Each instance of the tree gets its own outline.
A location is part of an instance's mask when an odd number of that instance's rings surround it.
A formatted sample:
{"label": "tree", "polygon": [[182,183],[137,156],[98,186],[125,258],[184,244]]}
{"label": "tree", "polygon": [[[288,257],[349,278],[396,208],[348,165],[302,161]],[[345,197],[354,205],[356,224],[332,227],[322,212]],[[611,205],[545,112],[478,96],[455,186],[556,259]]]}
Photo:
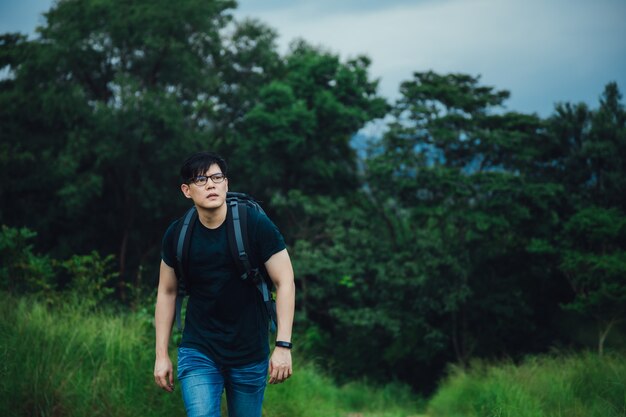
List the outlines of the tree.
{"label": "tree", "polygon": [[616,208],[608,209],[597,207],[590,207],[581,210],[569,219],[564,228],[562,256],[560,268],[567,277],[576,297],[563,307],[593,317],[598,325],[598,354],[603,355],[605,341],[612,328],[618,323],[626,319],[626,249],[626,216]]}
{"label": "tree", "polygon": [[6,172],[22,173],[27,190],[13,182],[3,190],[3,222],[33,225],[47,237],[47,247],[63,251],[64,256],[86,249],[118,254],[121,296],[126,282],[132,275],[139,280],[138,267],[150,256],[157,253],[164,222],[175,217],[183,208],[176,198],[176,181],[172,168],[178,166],[181,156],[204,146],[212,137],[198,112],[212,101],[221,85],[217,59],[223,52],[222,32],[230,19],[227,10],[235,5],[233,1],[134,2],[81,0],[58,2],[46,15],[46,24],[38,29],[40,37],[31,41],[18,37],[5,37],[2,55],[12,75],[4,83],[1,100],[6,102],[18,97],[20,106],[9,106],[2,116],[16,121],[9,124],[5,154],[16,152],[23,157],[7,162]]}
{"label": "tree", "polygon": [[[389,226],[389,237],[397,251],[408,248],[419,260],[426,285],[435,291],[423,295],[432,302],[431,320],[446,336],[445,349],[451,348],[458,362],[465,363],[476,352],[485,355],[507,352],[522,344],[533,346],[530,337],[540,319],[533,311],[533,283],[545,279],[528,268],[529,254],[525,248],[536,225],[550,220],[554,209],[550,205],[559,194],[558,188],[528,180],[525,174],[534,164],[543,135],[543,125],[537,117],[510,112],[502,114],[494,111],[508,97],[508,93],[479,85],[479,78],[460,74],[440,75],[429,72],[415,74],[414,79],[401,84],[402,97],[393,111],[394,119],[382,143],[374,147],[368,160],[367,184],[380,214]],[[419,255],[432,242],[440,242],[437,253],[438,265]],[[405,274],[404,279],[410,281],[417,278]],[[421,244],[414,244],[421,239],[429,239]],[[485,320],[491,323],[485,328]]]}
{"label": "tree", "polygon": [[624,196],[626,192],[625,172],[626,148],[626,115],[619,90],[615,83],[608,83],[601,97],[599,109],[592,110],[583,105],[560,104],[557,108],[557,113],[548,121],[554,146],[544,170],[545,176],[552,181],[560,183],[569,192],[566,197],[567,209],[562,213],[563,222],[553,237],[533,242],[534,250],[552,259],[571,286],[574,295],[563,303],[565,308],[594,318],[598,325],[598,352],[602,354],[607,337],[614,325],[624,319],[625,270],[624,239]]}
{"label": "tree", "polygon": [[[537,117],[512,113],[500,114],[492,111],[507,95],[479,85],[477,78],[460,75],[441,76],[427,72],[402,85],[403,98],[395,106],[389,130],[381,141],[373,142],[365,162],[364,185],[352,193],[329,197],[292,192],[273,200],[276,209],[299,221],[294,223],[294,259],[302,287],[298,293],[306,315],[310,342],[331,359],[329,365],[345,376],[368,375],[377,379],[401,379],[426,389],[450,359],[465,363],[473,356],[509,355],[543,347],[550,330],[541,326],[546,312],[553,313],[559,306],[548,283],[552,271],[534,267],[533,259],[540,258],[526,248],[536,233],[548,233],[554,229],[555,213],[564,190],[556,185],[541,183],[525,172],[534,170],[545,134],[543,125]],[[331,347],[339,341],[345,348],[339,353]],[[553,310],[540,306],[550,301]]]}
{"label": "tree", "polygon": [[376,95],[377,82],[368,80],[369,59],[363,57],[341,62],[337,56],[312,47],[303,42],[294,44],[285,59],[283,76],[260,89],[257,104],[244,116],[238,136],[232,139],[232,160],[237,161],[234,170],[249,191],[265,200],[278,193],[286,194],[290,190],[299,190],[309,195],[339,195],[359,188],[356,173],[356,154],[350,143],[352,136],[367,122],[385,114],[386,102]]}

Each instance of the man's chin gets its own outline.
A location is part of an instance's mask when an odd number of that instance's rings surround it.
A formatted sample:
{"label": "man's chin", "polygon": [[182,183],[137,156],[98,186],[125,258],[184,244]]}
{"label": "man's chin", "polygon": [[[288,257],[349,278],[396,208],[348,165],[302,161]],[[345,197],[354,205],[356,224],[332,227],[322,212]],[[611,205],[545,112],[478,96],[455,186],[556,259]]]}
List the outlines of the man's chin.
{"label": "man's chin", "polygon": [[224,201],[216,200],[209,200],[211,201],[206,201],[200,206],[203,208],[210,210],[217,209],[221,207],[224,203]]}

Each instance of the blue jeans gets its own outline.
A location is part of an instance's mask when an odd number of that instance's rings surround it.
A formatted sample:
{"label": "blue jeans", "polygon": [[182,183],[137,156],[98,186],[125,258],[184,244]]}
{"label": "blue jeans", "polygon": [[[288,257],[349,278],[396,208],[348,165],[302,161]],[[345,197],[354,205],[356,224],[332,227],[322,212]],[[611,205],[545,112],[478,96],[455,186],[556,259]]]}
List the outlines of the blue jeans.
{"label": "blue jeans", "polygon": [[229,417],[261,417],[262,405],[268,374],[268,360],[239,367],[222,367],[196,349],[180,347],[178,351],[178,367],[177,371],[182,390],[183,399],[188,417],[219,417],[221,413],[221,405],[222,391],[226,390],[228,413]]}

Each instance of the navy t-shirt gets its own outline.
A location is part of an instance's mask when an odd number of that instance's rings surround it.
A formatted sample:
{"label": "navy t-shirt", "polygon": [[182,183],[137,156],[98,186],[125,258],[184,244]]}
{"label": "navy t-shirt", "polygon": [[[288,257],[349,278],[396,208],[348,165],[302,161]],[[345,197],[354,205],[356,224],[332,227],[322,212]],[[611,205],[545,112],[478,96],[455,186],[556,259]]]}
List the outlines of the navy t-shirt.
{"label": "navy t-shirt", "polygon": [[[198,220],[193,229],[190,243],[188,273],[188,289],[189,297],[181,346],[195,348],[206,354],[217,363],[226,366],[240,366],[266,359],[269,354],[268,335],[268,315],[260,293],[254,285],[241,279],[229,248],[226,227],[226,221],[216,229],[208,229]],[[254,265],[262,265],[273,255],[286,247],[282,236],[277,228],[267,216],[255,210],[248,210],[248,233]],[[162,242],[162,260],[174,269],[176,264],[174,235],[177,220],[167,229]]]}

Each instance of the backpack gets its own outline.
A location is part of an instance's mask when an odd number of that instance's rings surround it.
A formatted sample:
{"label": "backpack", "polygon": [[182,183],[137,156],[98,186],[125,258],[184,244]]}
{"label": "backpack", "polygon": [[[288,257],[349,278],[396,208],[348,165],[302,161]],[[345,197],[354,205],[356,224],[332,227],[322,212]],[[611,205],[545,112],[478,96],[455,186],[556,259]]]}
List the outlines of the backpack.
{"label": "backpack", "polygon": [[[261,294],[270,320],[270,331],[275,332],[277,322],[275,304],[270,291],[272,283],[264,267],[252,265],[250,253],[250,248],[247,225],[248,211],[253,210],[265,214],[260,205],[251,197],[245,193],[228,192],[226,197],[227,211],[226,221],[228,243],[230,252],[237,266],[240,278],[249,281],[254,284]],[[198,220],[198,213],[193,205],[178,222],[173,236],[175,244],[176,264],[175,270],[177,279],[178,287],[175,312],[177,328],[181,331],[181,313],[184,297],[188,295],[186,290],[188,282],[187,278],[189,261],[188,257],[192,231]]]}

